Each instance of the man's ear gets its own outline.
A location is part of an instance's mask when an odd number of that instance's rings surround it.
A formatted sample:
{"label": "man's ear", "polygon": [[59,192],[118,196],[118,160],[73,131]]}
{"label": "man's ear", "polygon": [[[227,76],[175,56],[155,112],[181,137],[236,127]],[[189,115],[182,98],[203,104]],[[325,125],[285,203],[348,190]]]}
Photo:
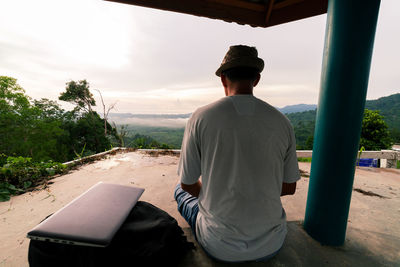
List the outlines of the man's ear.
{"label": "man's ear", "polygon": [[259,83],[261,76],[258,72],[258,75],[256,79],[253,84],[253,88],[254,87]]}
{"label": "man's ear", "polygon": [[220,79],[221,77],[221,81],[225,89],[227,86],[227,77],[223,74],[221,74]]}
{"label": "man's ear", "polygon": [[221,75],[221,81],[223,85],[225,94],[227,96],[229,95],[228,88],[228,80],[226,76],[222,74]]}

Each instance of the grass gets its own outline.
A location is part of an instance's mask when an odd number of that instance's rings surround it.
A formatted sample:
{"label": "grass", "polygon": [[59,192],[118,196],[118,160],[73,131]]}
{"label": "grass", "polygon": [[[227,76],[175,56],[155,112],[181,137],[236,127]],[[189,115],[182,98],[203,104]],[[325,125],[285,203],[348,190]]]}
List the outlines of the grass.
{"label": "grass", "polygon": [[313,158],[309,157],[307,158],[298,158],[298,162],[311,162],[311,159]]}

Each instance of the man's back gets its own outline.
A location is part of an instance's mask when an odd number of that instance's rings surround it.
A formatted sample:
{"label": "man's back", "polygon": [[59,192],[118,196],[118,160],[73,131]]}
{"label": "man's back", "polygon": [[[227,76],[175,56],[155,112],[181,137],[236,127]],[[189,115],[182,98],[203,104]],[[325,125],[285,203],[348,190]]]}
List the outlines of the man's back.
{"label": "man's back", "polygon": [[210,254],[220,259],[230,261],[238,261],[259,258],[280,249],[286,234],[285,214],[280,201],[280,194],[283,182],[288,183],[294,182],[299,178],[293,131],[289,122],[285,116],[271,106],[251,95],[236,95],[227,97],[197,110],[188,122],[182,148],[182,159],[179,171],[182,175],[182,184],[192,184],[198,180],[193,178],[202,174],[202,189],[199,196],[199,213],[197,218],[196,229],[197,238]]}

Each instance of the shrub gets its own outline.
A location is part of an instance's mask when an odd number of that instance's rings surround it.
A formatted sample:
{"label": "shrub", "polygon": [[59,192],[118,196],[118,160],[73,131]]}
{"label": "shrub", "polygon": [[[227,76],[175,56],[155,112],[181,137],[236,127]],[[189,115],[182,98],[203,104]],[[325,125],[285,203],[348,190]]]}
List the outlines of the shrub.
{"label": "shrub", "polygon": [[[60,163],[51,161],[43,162],[33,162],[31,157],[8,157],[0,169],[0,201],[8,201],[11,195],[24,192],[28,189],[34,187],[47,178],[66,171],[66,166]],[[0,161],[5,157],[1,154]]]}

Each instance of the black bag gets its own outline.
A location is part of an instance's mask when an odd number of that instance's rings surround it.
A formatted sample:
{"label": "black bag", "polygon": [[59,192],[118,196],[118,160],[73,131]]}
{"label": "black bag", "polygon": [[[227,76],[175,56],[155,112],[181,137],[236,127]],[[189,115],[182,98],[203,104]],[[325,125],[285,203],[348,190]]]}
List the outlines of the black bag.
{"label": "black bag", "polygon": [[193,243],[187,241],[182,230],[178,225],[176,220],[164,211],[147,202],[139,201],[133,209],[124,223],[116,234],[109,246],[105,248],[72,245],[41,241],[31,240],[29,246],[28,259],[31,267],[64,266],[80,266],[85,267],[96,266],[152,266],[168,264],[165,266],[176,266],[189,250],[195,249]]}

